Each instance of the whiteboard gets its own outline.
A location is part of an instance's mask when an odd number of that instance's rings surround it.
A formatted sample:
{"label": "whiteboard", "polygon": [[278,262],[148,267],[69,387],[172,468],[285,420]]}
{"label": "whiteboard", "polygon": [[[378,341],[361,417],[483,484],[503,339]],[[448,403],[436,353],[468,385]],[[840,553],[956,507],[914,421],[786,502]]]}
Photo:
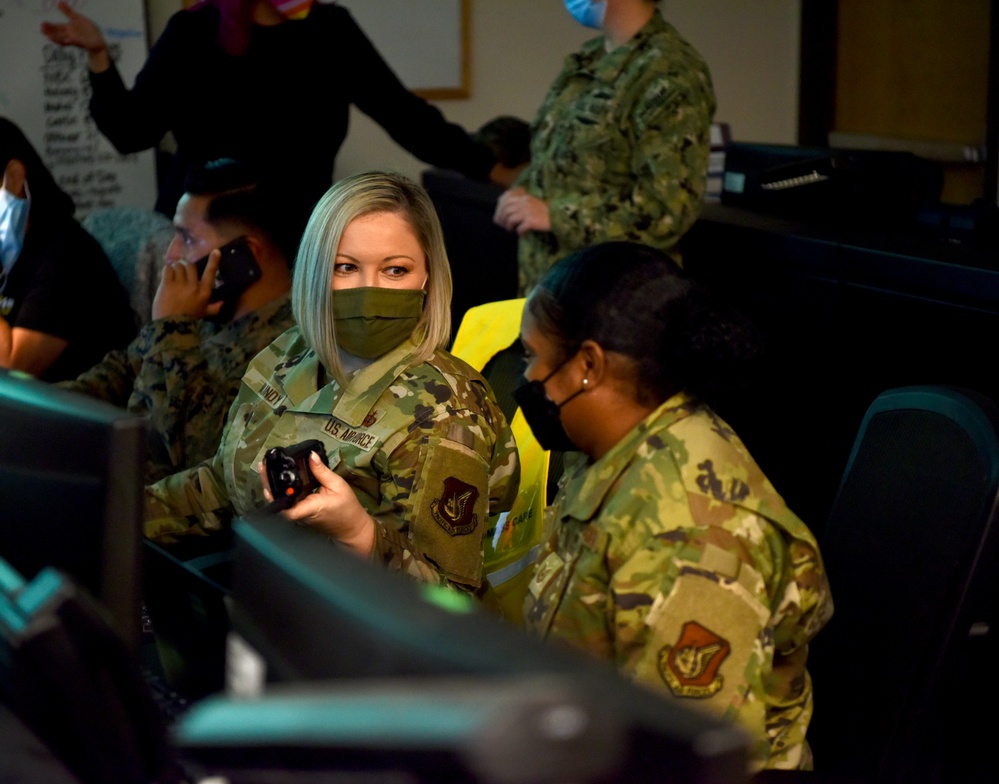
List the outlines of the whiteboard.
{"label": "whiteboard", "polygon": [[[78,218],[97,208],[120,206],[152,207],[156,197],[155,165],[152,150],[125,156],[119,155],[91,121],[87,107],[90,93],[85,52],[75,48],[61,48],[50,43],[40,32],[41,21],[59,22],[66,18],[55,8],[57,0],[0,0],[0,112],[22,129],[62,187],[75,199]],[[131,84],[148,55],[144,0],[69,0],[70,4],[100,25],[126,85]]]}
{"label": "whiteboard", "polygon": [[468,65],[469,57],[468,47],[470,16],[468,0],[344,0],[339,4],[346,7],[385,60],[408,88],[426,98],[467,98],[469,93]]}

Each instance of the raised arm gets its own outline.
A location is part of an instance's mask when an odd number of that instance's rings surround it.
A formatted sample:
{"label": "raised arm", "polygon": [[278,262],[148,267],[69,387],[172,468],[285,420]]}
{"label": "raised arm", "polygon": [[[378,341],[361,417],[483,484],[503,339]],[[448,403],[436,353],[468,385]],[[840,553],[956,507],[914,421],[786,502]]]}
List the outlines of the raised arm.
{"label": "raised arm", "polygon": [[69,46],[82,49],[87,53],[89,70],[94,73],[102,73],[112,67],[107,44],[99,28],[90,18],[78,13],[65,2],[59,2],[56,7],[66,17],[66,21],[61,23],[41,22],[41,32],[53,43],[60,46]]}
{"label": "raised arm", "polygon": [[473,178],[485,180],[493,170],[500,176],[495,156],[486,146],[473,140],[463,127],[448,121],[438,109],[406,88],[379,54],[365,34],[348,13],[344,12],[342,21],[344,28],[340,33],[343,42],[350,50],[351,74],[349,78],[349,95],[351,102],[377,122],[400,146],[421,160],[436,166],[453,169]]}
{"label": "raised arm", "polygon": [[170,127],[169,112],[179,110],[171,97],[170,84],[178,79],[177,75],[183,56],[183,47],[176,45],[177,31],[176,17],[169,22],[166,29],[152,49],[131,90],[126,87],[110,55],[107,42],[94,22],[61,2],[58,7],[67,18],[65,23],[42,23],[41,31],[54,45],[78,47],[87,52],[92,92],[89,106],[90,112],[99,129],[121,154],[136,152],[155,146]]}

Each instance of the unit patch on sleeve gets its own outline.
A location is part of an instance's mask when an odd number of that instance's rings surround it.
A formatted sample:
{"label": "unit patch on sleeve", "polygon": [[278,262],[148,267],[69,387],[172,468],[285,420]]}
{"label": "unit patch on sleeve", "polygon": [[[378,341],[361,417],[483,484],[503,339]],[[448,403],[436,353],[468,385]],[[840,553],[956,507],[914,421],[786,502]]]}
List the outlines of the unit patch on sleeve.
{"label": "unit patch on sleeve", "polygon": [[664,646],[659,653],[659,671],[676,697],[710,697],[722,689],[723,677],[718,671],[722,663],[732,650],[728,642],[695,621],[684,622],[679,638],[675,644]]}
{"label": "unit patch on sleeve", "polygon": [[[679,573],[666,595],[657,595],[644,620],[648,632],[641,657],[634,668],[636,676],[649,682],[662,684],[664,692],[676,698],[695,699],[696,703],[717,713],[742,709],[754,679],[758,677],[767,646],[772,646],[772,634],[768,633],[769,609],[741,581],[741,577],[733,579],[686,561],[678,561]],[[745,563],[741,570],[751,569]]]}
{"label": "unit patch on sleeve", "polygon": [[443,488],[440,496],[434,499],[430,505],[432,517],[451,536],[468,534],[475,530],[478,520],[474,510],[479,493],[478,489],[452,476],[443,480]]}

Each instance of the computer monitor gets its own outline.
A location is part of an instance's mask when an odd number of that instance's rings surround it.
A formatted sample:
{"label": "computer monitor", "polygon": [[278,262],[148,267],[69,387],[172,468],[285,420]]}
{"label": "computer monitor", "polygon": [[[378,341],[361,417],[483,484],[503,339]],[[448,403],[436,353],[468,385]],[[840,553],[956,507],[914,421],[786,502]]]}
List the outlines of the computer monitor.
{"label": "computer monitor", "polygon": [[137,784],[178,780],[167,776],[173,766],[159,714],[121,637],[108,625],[108,614],[64,573],[45,567],[28,582],[0,557],[0,760],[0,780]]}
{"label": "computer monitor", "polygon": [[110,405],[53,386],[16,371],[0,370],[0,515],[0,556],[29,581],[45,566],[56,567],[91,593],[110,613],[129,650],[137,651],[141,632],[140,545],[146,451],[145,420]]}
{"label": "computer monitor", "polygon": [[539,640],[451,592],[421,585],[344,551],[311,530],[263,514],[236,521],[233,587],[228,603],[234,637],[230,644],[230,683],[244,681],[254,670],[265,673],[263,692],[257,699],[214,697],[196,705],[177,727],[176,741],[182,752],[205,762],[208,772],[250,782],[262,770],[300,766],[303,772],[342,766],[350,770],[404,770],[418,781],[580,781],[643,780],[728,783],[747,780],[747,737],[741,730],[714,717],[691,711],[619,676],[611,667],[556,643]]}

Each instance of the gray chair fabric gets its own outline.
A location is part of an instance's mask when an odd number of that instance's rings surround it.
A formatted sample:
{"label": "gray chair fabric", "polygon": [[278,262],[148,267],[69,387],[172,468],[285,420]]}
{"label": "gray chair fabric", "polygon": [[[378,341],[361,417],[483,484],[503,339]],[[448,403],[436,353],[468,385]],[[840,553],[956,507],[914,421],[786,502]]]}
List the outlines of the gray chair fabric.
{"label": "gray chair fabric", "polygon": [[151,320],[151,307],[164,264],[164,256],[173,236],[172,222],[163,215],[154,211],[128,207],[115,207],[95,210],[84,217],[81,222],[84,227],[102,246],[128,295],[140,326]]}

